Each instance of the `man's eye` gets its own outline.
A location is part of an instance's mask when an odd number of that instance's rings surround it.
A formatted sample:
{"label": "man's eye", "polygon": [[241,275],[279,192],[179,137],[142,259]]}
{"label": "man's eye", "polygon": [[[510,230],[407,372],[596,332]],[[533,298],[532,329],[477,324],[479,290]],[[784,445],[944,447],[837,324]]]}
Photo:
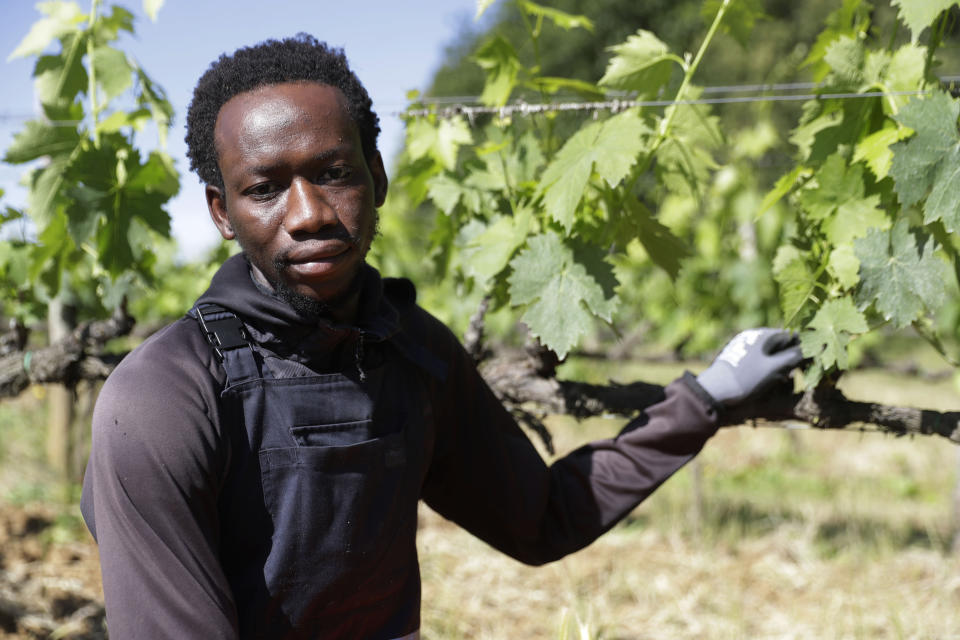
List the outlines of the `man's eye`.
{"label": "man's eye", "polygon": [[321,177],[326,180],[334,180],[336,181],[348,179],[352,174],[350,167],[339,166],[328,168]]}
{"label": "man's eye", "polygon": [[256,197],[263,197],[271,195],[277,191],[277,187],[272,183],[262,183],[254,186],[247,190],[248,195]]}

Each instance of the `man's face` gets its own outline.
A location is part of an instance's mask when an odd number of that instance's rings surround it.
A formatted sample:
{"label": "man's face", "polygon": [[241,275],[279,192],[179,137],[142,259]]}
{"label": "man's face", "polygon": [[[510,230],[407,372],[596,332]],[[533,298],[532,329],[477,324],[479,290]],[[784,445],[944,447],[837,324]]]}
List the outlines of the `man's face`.
{"label": "man's face", "polygon": [[357,128],[348,112],[342,91],[327,85],[305,82],[267,86],[235,96],[222,106],[215,126],[215,141],[224,187],[207,186],[207,201],[211,216],[224,239],[237,239],[255,270],[255,275],[277,289],[319,303],[331,302],[347,294],[371,244],[376,228],[376,210],[385,199],[387,182],[379,154],[366,160]]}

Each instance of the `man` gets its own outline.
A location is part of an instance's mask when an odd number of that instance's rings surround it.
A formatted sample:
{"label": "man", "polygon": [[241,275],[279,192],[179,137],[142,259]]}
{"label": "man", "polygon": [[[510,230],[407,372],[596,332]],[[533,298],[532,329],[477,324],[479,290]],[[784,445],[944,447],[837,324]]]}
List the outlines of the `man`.
{"label": "man", "polygon": [[542,564],[584,547],[618,521],[698,452],[717,427],[718,409],[749,398],[800,361],[787,333],[760,329],[740,335],[696,382],[690,375],[667,386],[665,398],[627,426],[617,438],[584,446],[548,467],[484,383],[450,331],[415,304],[415,291],[408,281],[384,279],[363,261],[376,231],[377,210],[386,196],[387,180],[376,144],[378,125],[368,96],[339,52],[304,34],[292,39],[266,42],[220,58],[199,81],[187,117],[188,154],[205,187],[210,216],[224,238],[237,240],[244,252],[226,261],[190,314],[152,336],[124,360],[103,387],[94,416],[92,449],[82,500],[83,515],[99,545],[111,638],[418,638],[420,587],[415,542],[418,500],[524,563]]}

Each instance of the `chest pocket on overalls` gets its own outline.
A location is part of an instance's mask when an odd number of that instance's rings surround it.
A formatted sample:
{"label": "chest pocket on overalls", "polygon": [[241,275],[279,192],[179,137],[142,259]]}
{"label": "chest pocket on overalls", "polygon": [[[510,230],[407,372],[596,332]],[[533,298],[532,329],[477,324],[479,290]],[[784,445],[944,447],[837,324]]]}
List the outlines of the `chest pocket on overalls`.
{"label": "chest pocket on overalls", "polygon": [[285,615],[297,621],[330,614],[341,606],[355,610],[357,598],[372,603],[391,596],[408,581],[411,565],[416,566],[415,546],[416,514],[422,471],[422,426],[417,419],[413,392],[389,364],[370,372],[362,384],[339,374],[279,380],[262,379],[246,388],[234,390],[244,399],[246,420],[262,424],[258,454],[263,495],[274,529],[263,574],[270,592],[282,598]]}

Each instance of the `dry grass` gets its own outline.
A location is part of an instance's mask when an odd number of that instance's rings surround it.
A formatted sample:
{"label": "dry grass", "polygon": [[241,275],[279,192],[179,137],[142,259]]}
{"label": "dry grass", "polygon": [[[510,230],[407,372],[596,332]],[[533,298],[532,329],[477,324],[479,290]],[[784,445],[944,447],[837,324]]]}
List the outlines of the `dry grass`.
{"label": "dry grass", "polygon": [[[873,434],[740,428],[726,429],[711,441],[699,458],[704,496],[702,511],[694,509],[692,472],[684,469],[624,522],[584,551],[543,568],[529,568],[501,555],[424,508],[419,542],[424,583],[423,634],[429,639],[572,638],[636,639],[687,638],[837,638],[960,638],[960,558],[949,554],[952,512],[951,497],[958,460],[956,446],[930,438],[899,439]],[[960,399],[950,381],[936,384],[868,373],[847,376],[846,391],[852,397],[944,409],[960,409]],[[579,425],[556,419],[551,425],[561,450],[569,450],[582,440],[616,432],[617,423],[594,421]]]}
{"label": "dry grass", "polygon": [[[721,431],[698,458],[703,481],[703,509],[695,510],[691,469],[682,470],[624,522],[587,549],[546,567],[530,568],[511,560],[424,508],[419,541],[423,579],[423,629],[425,640],[490,639],[803,639],[960,639],[960,557],[949,554],[952,510],[951,499],[960,448],[935,438],[898,439],[872,434],[739,428]],[[28,395],[0,406],[0,486],[6,499],[49,499],[38,458],[42,432],[37,427],[37,398]],[[953,384],[867,372],[845,376],[845,389],[851,397],[943,409],[960,409],[960,398]],[[616,433],[620,421],[595,420],[580,424],[558,418],[550,422],[559,450],[567,452],[583,441]],[[618,379],[670,380],[681,368],[673,365],[620,371]]]}

